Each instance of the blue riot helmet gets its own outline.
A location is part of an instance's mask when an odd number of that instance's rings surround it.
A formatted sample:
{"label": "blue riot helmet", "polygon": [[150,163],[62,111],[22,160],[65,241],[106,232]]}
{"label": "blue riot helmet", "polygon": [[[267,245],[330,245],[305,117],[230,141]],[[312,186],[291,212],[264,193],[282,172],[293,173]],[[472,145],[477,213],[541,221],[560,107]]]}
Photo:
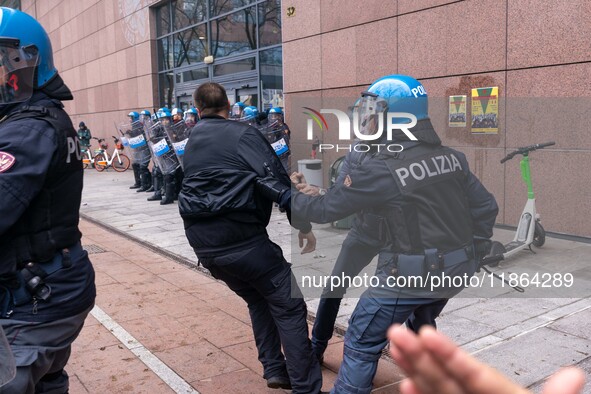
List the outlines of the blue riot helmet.
{"label": "blue riot helmet", "polygon": [[231,116],[234,118],[240,118],[243,116],[243,112],[246,107],[244,103],[239,101],[240,102],[236,102],[232,107],[232,111]]}
{"label": "blue riot helmet", "polygon": [[131,111],[128,115],[128,118],[129,116],[131,122],[135,122],[139,120],[140,119],[140,115],[139,113],[135,111]]}
{"label": "blue riot helmet", "polygon": [[182,120],[183,118],[183,112],[181,109],[174,107],[176,108],[173,108],[172,112],[171,112],[174,123],[176,123]]}
{"label": "blue riot helmet", "polygon": [[268,112],[268,125],[272,125],[276,123],[278,124],[282,124],[283,122],[283,112],[281,108],[279,107],[272,107]]}
{"label": "blue riot helmet", "polygon": [[142,110],[139,114],[139,120],[143,123],[151,120],[151,114],[149,110]]}
{"label": "blue riot helmet", "polygon": [[[417,121],[428,119],[428,100],[427,93],[422,84],[414,78],[403,75],[389,75],[376,80],[367,91],[362,93],[361,98],[355,105],[354,112],[354,125],[361,135],[371,135],[381,134],[379,130],[385,130],[388,122],[387,114],[395,112],[413,114]],[[406,117],[392,117],[391,122],[397,124],[404,124],[413,123],[413,119]]]}
{"label": "blue riot helmet", "polygon": [[247,106],[249,107],[245,107],[242,113],[242,117],[239,119],[242,121],[251,122],[255,122],[258,117],[259,113],[257,108],[253,106]]}
{"label": "blue riot helmet", "polygon": [[21,11],[0,6],[0,82],[0,105],[25,101],[31,97],[34,89],[42,88],[57,75],[57,70],[54,65],[53,60],[52,47],[48,35],[39,22],[29,15]]}
{"label": "blue riot helmet", "polygon": [[160,109],[159,109],[157,113],[158,120],[164,125],[168,125],[171,123],[172,119],[172,115],[168,108],[164,107]]}

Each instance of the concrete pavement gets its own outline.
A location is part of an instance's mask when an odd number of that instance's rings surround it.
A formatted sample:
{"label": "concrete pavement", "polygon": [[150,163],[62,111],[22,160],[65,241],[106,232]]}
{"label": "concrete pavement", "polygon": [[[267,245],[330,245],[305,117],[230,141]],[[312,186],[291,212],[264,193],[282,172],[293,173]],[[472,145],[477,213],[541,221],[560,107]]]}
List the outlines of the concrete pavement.
{"label": "concrete pavement", "polygon": [[[536,255],[525,252],[514,260],[502,263],[497,273],[527,273],[533,275],[537,272],[574,273],[575,286],[536,289],[531,285],[522,295],[496,283],[491,289],[467,289],[450,301],[439,321],[439,328],[469,351],[506,373],[520,383],[537,388],[546,377],[562,365],[579,364],[590,374],[591,318],[591,277],[588,257],[591,245],[557,238],[548,238],[545,247]],[[112,231],[102,242],[121,258],[126,249],[118,249],[117,243],[129,243],[120,234],[141,243],[151,253],[145,264],[163,261],[180,269],[187,270],[172,260],[190,267],[196,265],[196,257],[186,240],[176,204],[164,206],[146,200],[148,194],[127,189],[132,183],[132,172],[116,173],[111,170],[101,173],[87,169],[81,211],[84,217]],[[305,273],[328,274],[346,234],[346,230],[337,230],[327,226],[313,226],[318,239],[317,252],[300,257],[295,247],[292,254],[292,234],[284,215],[276,211],[268,228],[271,238],[283,248],[286,256],[294,265],[294,272],[298,278]],[[117,321],[124,319],[142,319],[141,308],[128,309],[117,307],[123,300],[114,299],[110,302],[116,308],[108,313]],[[357,299],[345,299],[338,321],[338,331],[343,332]],[[239,322],[248,325],[246,309],[242,301],[237,298],[231,302],[224,302],[223,306],[242,318]],[[213,287],[213,283],[201,283],[199,278],[183,284],[195,292],[206,295],[208,286]],[[337,341],[329,354],[336,371],[340,357]],[[506,241],[512,237],[508,230],[495,230],[495,239]],[[252,359],[244,359],[255,373],[258,362],[253,352]],[[315,311],[317,300],[311,297],[307,299],[311,316]],[[133,260],[136,245],[124,257]],[[181,319],[182,311],[173,311],[175,320]],[[192,376],[186,381],[193,383],[203,380]],[[92,240],[92,236],[85,232],[85,244]],[[373,267],[369,266],[366,270],[371,275]],[[164,360],[176,372],[179,367],[174,367]],[[99,287],[99,307],[102,295]],[[591,393],[591,389],[587,386],[585,393]],[[387,390],[396,390],[392,384]],[[225,286],[216,282],[214,287]],[[186,271],[199,275],[194,270]]]}

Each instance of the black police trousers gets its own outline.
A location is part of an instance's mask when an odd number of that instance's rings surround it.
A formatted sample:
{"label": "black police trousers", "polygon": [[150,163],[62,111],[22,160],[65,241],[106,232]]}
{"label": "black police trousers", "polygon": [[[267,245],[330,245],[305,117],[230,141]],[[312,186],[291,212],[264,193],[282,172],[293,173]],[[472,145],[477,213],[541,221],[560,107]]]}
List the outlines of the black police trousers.
{"label": "black police trousers", "polygon": [[[222,252],[224,254],[206,257],[198,254],[200,263],[211,272],[214,277],[225,282],[229,288],[247,302],[259,358],[264,368],[264,378],[268,379],[275,376],[289,376],[294,394],[305,393],[317,394],[321,391],[322,379],[320,366],[317,359],[313,354],[306,320],[307,310],[305,302],[299,293],[299,288],[295,288],[292,295],[292,283],[296,283],[291,271],[290,264],[284,259],[281,248],[270,240],[266,234],[258,237],[244,246]],[[282,345],[286,356],[281,351]]]}

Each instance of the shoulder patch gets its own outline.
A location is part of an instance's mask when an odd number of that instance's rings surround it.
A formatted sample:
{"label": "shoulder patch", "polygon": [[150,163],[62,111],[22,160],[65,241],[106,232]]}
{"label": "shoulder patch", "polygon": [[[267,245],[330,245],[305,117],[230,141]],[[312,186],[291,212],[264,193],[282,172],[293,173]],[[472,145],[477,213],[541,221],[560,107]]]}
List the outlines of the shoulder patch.
{"label": "shoulder patch", "polygon": [[0,173],[4,172],[11,168],[15,162],[15,157],[8,153],[0,151]]}

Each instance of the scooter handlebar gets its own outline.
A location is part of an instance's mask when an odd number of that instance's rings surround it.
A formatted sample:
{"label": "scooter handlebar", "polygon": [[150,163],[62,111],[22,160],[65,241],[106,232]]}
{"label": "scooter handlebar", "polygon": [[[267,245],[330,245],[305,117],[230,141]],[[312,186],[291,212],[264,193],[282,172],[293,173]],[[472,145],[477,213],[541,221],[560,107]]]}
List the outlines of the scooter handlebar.
{"label": "scooter handlebar", "polygon": [[513,158],[515,155],[520,154],[525,154],[538,149],[542,149],[549,146],[555,145],[555,144],[554,140],[550,142],[537,144],[526,147],[522,147],[510,153],[499,162],[504,163],[507,161]]}

